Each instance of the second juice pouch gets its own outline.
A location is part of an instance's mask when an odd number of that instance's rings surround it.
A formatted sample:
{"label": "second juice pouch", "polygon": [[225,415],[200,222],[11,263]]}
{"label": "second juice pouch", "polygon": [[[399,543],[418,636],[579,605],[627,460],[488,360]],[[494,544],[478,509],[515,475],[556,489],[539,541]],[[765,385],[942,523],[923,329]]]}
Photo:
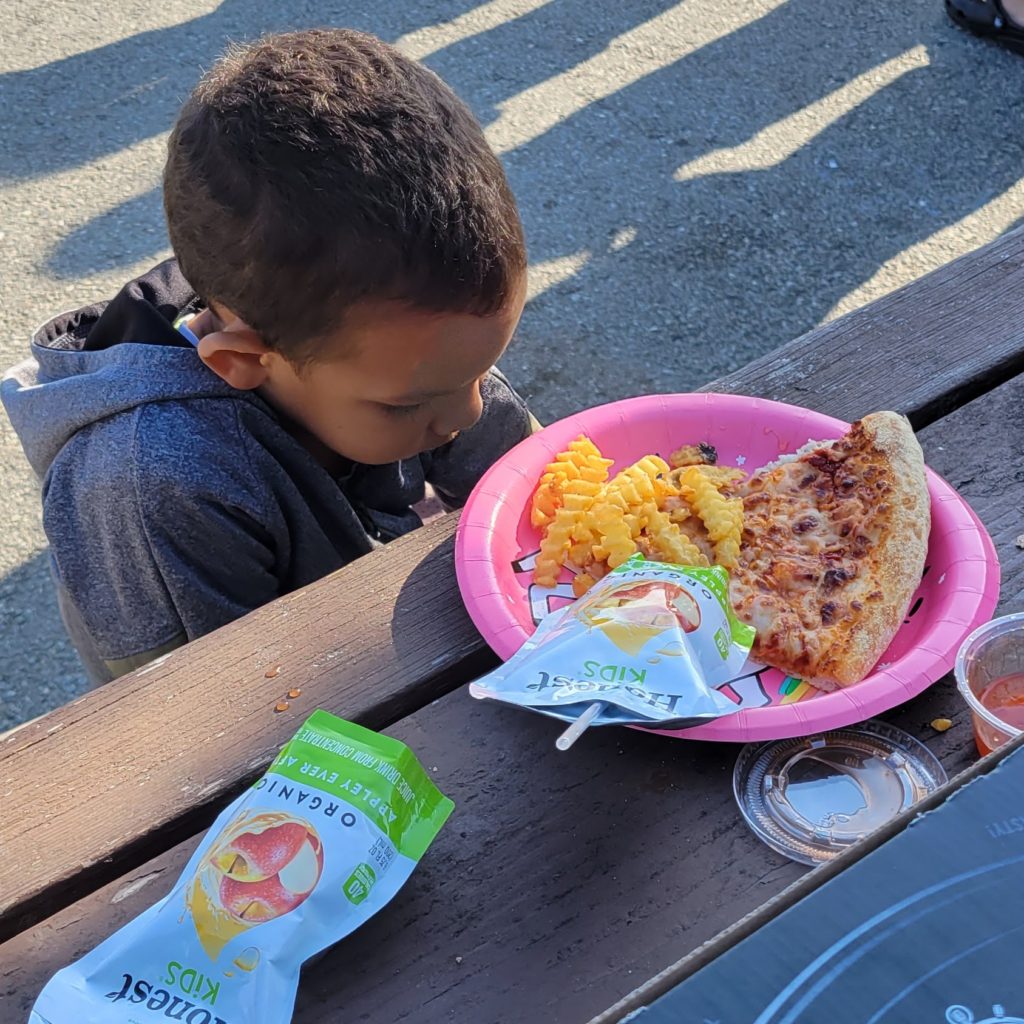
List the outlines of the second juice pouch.
{"label": "second juice pouch", "polygon": [[535,633],[507,663],[471,685],[471,694],[520,705],[569,721],[598,701],[605,706],[591,724],[631,724],[682,727],[734,713],[738,705],[715,689],[737,675],[747,659],[756,632],[734,616],[728,598],[728,573],[720,567],[694,568],[648,561],[638,554],[599,581],[582,599],[545,617]]}

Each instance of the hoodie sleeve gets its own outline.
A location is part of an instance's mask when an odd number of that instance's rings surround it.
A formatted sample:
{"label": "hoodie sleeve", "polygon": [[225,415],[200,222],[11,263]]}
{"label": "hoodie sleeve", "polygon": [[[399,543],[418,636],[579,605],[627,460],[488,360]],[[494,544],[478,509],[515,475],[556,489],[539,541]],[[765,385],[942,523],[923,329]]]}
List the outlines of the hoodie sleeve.
{"label": "hoodie sleeve", "polygon": [[[76,647],[89,646],[96,657],[83,657],[94,676],[96,662],[105,666],[109,679],[233,620],[276,597],[280,590],[276,569],[282,532],[275,529],[275,511],[259,507],[245,460],[211,467],[208,460],[217,458],[216,446],[198,441],[196,450],[170,445],[175,432],[167,430],[158,408],[148,407],[124,418],[120,439],[129,458],[110,459],[109,452],[120,440],[108,420],[101,448],[83,431],[61,452],[47,477],[44,498],[44,525],[50,542],[57,584],[77,621]],[[140,447],[146,452],[146,459],[136,457]]]}
{"label": "hoodie sleeve", "polygon": [[480,419],[474,426],[440,449],[421,456],[426,477],[447,509],[461,507],[484,472],[504,454],[539,427],[522,399],[499,370],[493,368],[481,383],[482,411]]}

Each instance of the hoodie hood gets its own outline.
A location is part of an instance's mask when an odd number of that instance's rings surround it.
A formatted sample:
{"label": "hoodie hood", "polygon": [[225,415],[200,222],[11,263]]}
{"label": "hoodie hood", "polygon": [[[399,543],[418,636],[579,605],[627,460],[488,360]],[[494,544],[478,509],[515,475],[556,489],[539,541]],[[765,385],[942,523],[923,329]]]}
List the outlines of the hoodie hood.
{"label": "hoodie hood", "polygon": [[93,423],[147,403],[206,397],[246,397],[247,393],[234,390],[203,364],[192,345],[174,325],[177,318],[197,311],[201,304],[172,258],[126,284],[114,299],[59,315],[38,328],[31,341],[31,358],[8,371],[0,385],[0,397],[27,457],[38,477],[43,478],[52,462],[74,434]]}

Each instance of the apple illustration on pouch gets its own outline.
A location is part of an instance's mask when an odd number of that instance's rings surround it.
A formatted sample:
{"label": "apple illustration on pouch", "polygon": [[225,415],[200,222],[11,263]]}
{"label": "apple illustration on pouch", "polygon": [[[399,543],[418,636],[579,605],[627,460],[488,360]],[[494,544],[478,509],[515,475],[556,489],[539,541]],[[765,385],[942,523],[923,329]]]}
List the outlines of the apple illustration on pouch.
{"label": "apple illustration on pouch", "polygon": [[187,904],[201,942],[210,956],[215,959],[230,940],[250,928],[283,916],[300,906],[315,888],[322,874],[324,861],[323,845],[315,829],[307,822],[278,811],[242,815],[223,830],[213,848],[204,859],[188,891]]}
{"label": "apple illustration on pouch", "polygon": [[226,874],[221,881],[219,891],[221,903],[229,913],[249,923],[261,923],[283,915],[298,907],[314,888],[322,871],[323,858],[319,840],[304,829],[298,842],[286,842],[271,833],[294,827],[284,825],[257,835],[249,833],[242,837],[253,858],[246,863],[255,867],[258,876],[250,872],[243,876]]}
{"label": "apple illustration on pouch", "polygon": [[289,864],[303,846],[308,844],[309,831],[305,825],[295,821],[291,821],[257,832],[245,832],[236,837],[219,852],[215,860],[218,867],[227,877],[243,881],[260,881],[272,877]]}
{"label": "apple illustration on pouch", "polygon": [[601,630],[613,644],[631,656],[637,656],[649,640],[677,626],[684,633],[692,633],[699,627],[701,620],[700,606],[684,587],[665,581],[642,581],[626,583],[589,599],[585,597],[575,613],[581,621]]}

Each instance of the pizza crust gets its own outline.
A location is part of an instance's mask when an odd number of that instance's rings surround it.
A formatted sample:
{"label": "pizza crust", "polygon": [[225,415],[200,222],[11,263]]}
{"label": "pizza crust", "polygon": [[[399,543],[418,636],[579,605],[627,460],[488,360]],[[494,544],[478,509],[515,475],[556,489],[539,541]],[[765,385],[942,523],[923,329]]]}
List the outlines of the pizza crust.
{"label": "pizza crust", "polygon": [[922,451],[907,420],[894,412],[881,412],[864,417],[861,424],[873,447],[885,455],[894,471],[893,492],[889,497],[892,508],[890,526],[873,554],[870,574],[878,581],[884,601],[866,603],[862,619],[853,624],[846,638],[846,649],[835,650],[822,667],[828,671],[821,681],[845,686],[857,682],[870,672],[891,642],[902,622],[923,574],[930,529],[930,503]]}

